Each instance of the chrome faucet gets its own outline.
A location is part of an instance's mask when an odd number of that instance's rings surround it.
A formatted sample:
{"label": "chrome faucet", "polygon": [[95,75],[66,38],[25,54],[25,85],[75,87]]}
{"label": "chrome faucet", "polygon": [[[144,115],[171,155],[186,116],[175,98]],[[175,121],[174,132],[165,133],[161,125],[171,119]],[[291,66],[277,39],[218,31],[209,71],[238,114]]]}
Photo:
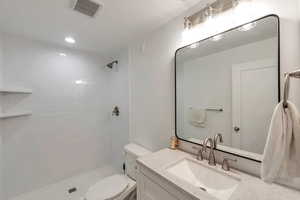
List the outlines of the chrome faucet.
{"label": "chrome faucet", "polygon": [[214,152],[214,143],[213,139],[209,138],[206,138],[203,144],[203,151],[206,152],[208,142],[209,144],[210,142],[210,150],[208,160],[208,164],[214,166],[216,166],[216,164]]}
{"label": "chrome faucet", "polygon": [[223,138],[221,133],[217,133],[214,137],[214,148],[218,147],[217,146],[218,141],[221,143],[223,143]]}

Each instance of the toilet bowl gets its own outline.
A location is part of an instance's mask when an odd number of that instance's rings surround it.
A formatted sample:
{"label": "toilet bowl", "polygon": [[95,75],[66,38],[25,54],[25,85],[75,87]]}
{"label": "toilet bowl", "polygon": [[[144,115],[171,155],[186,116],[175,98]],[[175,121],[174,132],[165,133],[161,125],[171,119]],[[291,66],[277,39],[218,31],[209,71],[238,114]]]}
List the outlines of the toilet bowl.
{"label": "toilet bowl", "polygon": [[122,200],[124,199],[135,190],[136,186],[136,182],[127,176],[125,175],[120,174],[116,174],[105,178],[99,181],[95,184],[90,187],[87,192],[84,199],[87,200]]}
{"label": "toilet bowl", "polygon": [[151,152],[142,147],[138,145],[134,144],[129,144],[124,147],[125,153],[125,174],[115,174],[100,180],[89,188],[83,199],[86,200],[136,200],[136,184],[135,179],[136,181],[137,166],[136,161],[138,157],[145,155]]}

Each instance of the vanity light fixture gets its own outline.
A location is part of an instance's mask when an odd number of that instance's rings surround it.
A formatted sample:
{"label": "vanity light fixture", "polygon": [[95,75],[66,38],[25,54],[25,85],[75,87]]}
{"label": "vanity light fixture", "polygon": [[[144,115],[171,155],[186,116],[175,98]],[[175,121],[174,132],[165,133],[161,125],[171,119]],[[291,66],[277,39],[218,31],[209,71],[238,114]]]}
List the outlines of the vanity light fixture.
{"label": "vanity light fixture", "polygon": [[214,8],[210,5],[208,5],[205,10],[204,12],[205,16],[205,19],[203,20],[207,21],[212,19],[214,15]]}
{"label": "vanity light fixture", "polygon": [[184,29],[186,30],[190,29],[192,24],[191,23],[191,22],[188,17],[185,17],[184,20]]}
{"label": "vanity light fixture", "polygon": [[65,37],[65,42],[72,44],[76,43],[75,39],[73,37],[67,36],[69,37]]}
{"label": "vanity light fixture", "polygon": [[245,25],[244,25],[240,28],[238,29],[241,31],[248,31],[252,29],[256,26],[256,22],[251,22],[253,23],[249,23]]}
{"label": "vanity light fixture", "polygon": [[192,24],[191,25],[191,21],[186,17],[184,19],[184,30],[182,34],[184,36],[188,35],[190,29]]}
{"label": "vanity light fixture", "polygon": [[190,20],[186,17],[184,19],[184,32],[183,30],[182,35],[184,38],[188,38],[189,36],[190,31],[191,27],[191,25],[192,25]]}
{"label": "vanity light fixture", "polygon": [[253,1],[251,0],[217,0],[212,3],[208,4],[207,5],[207,6],[202,9],[194,14],[184,18],[184,26],[185,30],[188,26],[189,29],[210,19],[214,16],[215,16],[221,13],[234,8],[238,6],[242,1]]}
{"label": "vanity light fixture", "polygon": [[240,0],[232,0],[232,4],[233,8],[238,6]]}

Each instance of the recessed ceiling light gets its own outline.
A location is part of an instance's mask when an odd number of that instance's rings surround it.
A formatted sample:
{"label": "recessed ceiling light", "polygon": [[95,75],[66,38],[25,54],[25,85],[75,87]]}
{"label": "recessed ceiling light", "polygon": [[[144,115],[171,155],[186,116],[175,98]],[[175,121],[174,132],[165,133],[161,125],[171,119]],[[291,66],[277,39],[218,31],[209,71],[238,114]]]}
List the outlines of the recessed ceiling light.
{"label": "recessed ceiling light", "polygon": [[77,80],[76,79],[75,84],[80,85],[86,85],[87,83],[87,81],[81,80]]}
{"label": "recessed ceiling light", "polygon": [[66,54],[64,53],[59,53],[60,56],[65,57],[66,57]]}
{"label": "recessed ceiling light", "polygon": [[72,37],[65,37],[65,41],[68,43],[72,44],[76,43],[75,39]]}

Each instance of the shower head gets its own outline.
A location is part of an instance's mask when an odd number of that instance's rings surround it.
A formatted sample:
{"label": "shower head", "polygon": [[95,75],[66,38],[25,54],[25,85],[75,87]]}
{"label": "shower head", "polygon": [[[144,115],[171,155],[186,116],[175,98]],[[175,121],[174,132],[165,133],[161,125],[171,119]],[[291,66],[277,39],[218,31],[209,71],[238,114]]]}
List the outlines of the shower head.
{"label": "shower head", "polygon": [[118,61],[116,60],[106,65],[108,68],[113,69],[118,63]]}

